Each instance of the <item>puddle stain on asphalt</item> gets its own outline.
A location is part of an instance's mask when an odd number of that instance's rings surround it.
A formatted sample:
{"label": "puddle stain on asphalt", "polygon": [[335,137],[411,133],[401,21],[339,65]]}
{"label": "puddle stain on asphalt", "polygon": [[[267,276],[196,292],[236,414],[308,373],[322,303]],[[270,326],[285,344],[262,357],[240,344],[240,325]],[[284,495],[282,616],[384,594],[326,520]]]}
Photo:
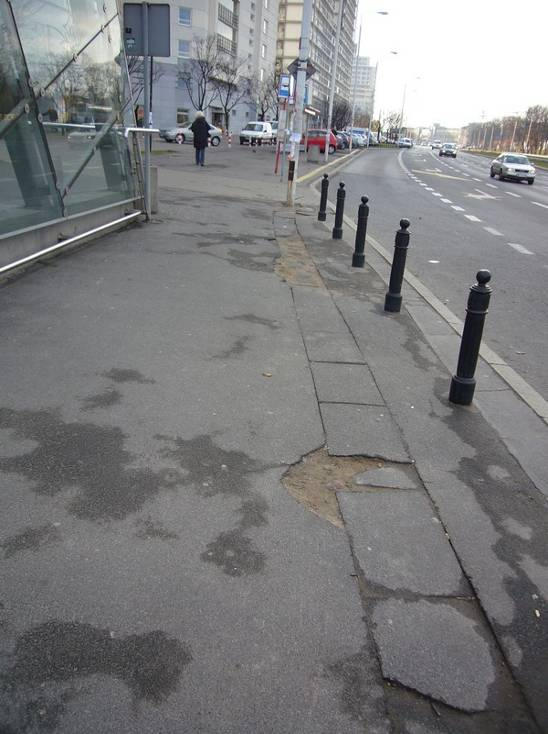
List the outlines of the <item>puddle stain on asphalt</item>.
{"label": "puddle stain on asphalt", "polygon": [[229,348],[222,352],[211,355],[211,359],[219,359],[223,360],[238,356],[244,353],[248,349],[247,344],[250,340],[252,338],[248,336],[244,336],[235,340],[233,344]]}
{"label": "puddle stain on asphalt", "polygon": [[20,552],[29,551],[38,552],[42,547],[61,541],[61,536],[58,528],[50,524],[46,524],[38,527],[28,527],[20,532],[6,538],[0,545],[4,552],[4,558],[7,559]]}
{"label": "puddle stain on asphalt", "polygon": [[258,325],[265,326],[272,330],[277,330],[281,328],[280,323],[276,320],[260,317],[250,313],[226,317],[224,317],[224,320],[231,321],[237,321],[239,320]]}
{"label": "puddle stain on asphalt", "polygon": [[[64,691],[55,700],[47,699],[48,685],[70,683],[87,676],[106,675],[119,679],[127,686],[135,704],[144,701],[158,706],[177,690],[184,668],[193,660],[190,646],[158,630],[118,638],[109,629],[100,629],[86,623],[51,620],[27,630],[18,638],[6,672],[0,679],[0,690],[7,695],[8,703],[1,723],[7,727],[6,731],[28,731],[29,727],[23,727],[24,721],[37,724],[39,729],[53,731],[63,713],[66,698],[75,696],[72,691]],[[28,700],[34,690],[39,695]],[[24,708],[19,704],[24,698]]]}
{"label": "puddle stain on asphalt", "polygon": [[87,396],[81,400],[82,404],[81,411],[84,412],[91,411],[100,408],[107,408],[121,402],[122,394],[117,390],[113,388],[106,388],[103,392]]}
{"label": "puddle stain on asphalt", "polygon": [[190,483],[201,497],[210,497],[221,495],[241,497],[241,504],[237,511],[241,518],[232,530],[222,532],[213,540],[207,544],[206,549],[200,556],[202,561],[215,564],[227,575],[236,577],[258,573],[265,569],[266,555],[254,547],[253,540],[246,534],[247,530],[267,525],[268,502],[252,489],[250,475],[269,468],[240,451],[225,450],[217,446],[209,435],[201,435],[188,440],[177,437],[159,435],[155,437],[171,444],[162,450],[162,455],[177,463],[185,474],[185,483]]}
{"label": "puddle stain on asphalt", "polygon": [[154,384],[155,380],[143,376],[138,370],[130,369],[113,368],[108,371],[101,374],[102,376],[117,383],[130,383],[132,382],[142,384]]}
{"label": "puddle stain on asphalt", "polygon": [[178,533],[171,531],[161,523],[153,520],[150,517],[145,519],[139,519],[136,523],[137,528],[136,537],[143,539],[153,539],[166,540],[177,539],[180,537]]}
{"label": "puddle stain on asphalt", "polygon": [[80,491],[68,504],[67,510],[79,518],[94,521],[124,519],[127,515],[137,512],[150,500],[161,492],[181,484],[181,476],[172,469],[159,470],[127,468],[136,458],[124,448],[125,435],[119,428],[78,422],[64,422],[54,410],[18,411],[0,407],[0,428],[11,429],[19,439],[36,442],[35,448],[20,455],[0,458],[0,471],[15,473],[32,482],[34,492],[41,495],[53,496],[64,490],[68,491],[76,489]]}

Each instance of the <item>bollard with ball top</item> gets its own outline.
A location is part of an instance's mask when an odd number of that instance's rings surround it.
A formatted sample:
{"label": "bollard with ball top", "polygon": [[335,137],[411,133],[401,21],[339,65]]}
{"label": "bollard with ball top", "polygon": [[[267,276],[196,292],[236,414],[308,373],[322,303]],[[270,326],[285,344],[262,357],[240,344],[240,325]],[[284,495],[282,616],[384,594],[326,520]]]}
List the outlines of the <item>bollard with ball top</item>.
{"label": "bollard with ball top", "polygon": [[338,191],[337,192],[337,197],[335,217],[335,223],[332,232],[332,239],[342,239],[343,232],[343,228],[342,228],[344,212],[345,195],[346,195],[344,182],[340,182]]}
{"label": "bollard with ball top", "polygon": [[476,275],[477,283],[471,287],[467,305],[467,310],[460,348],[456,375],[452,378],[449,396],[451,402],[462,405],[471,405],[476,383],[474,376],[478,358],[485,319],[490,301],[491,289],[488,284],[491,278],[490,270],[479,270]]}
{"label": "bollard with ball top", "polygon": [[321,191],[320,206],[318,214],[318,221],[326,221],[326,210],[328,195],[329,181],[328,174],[324,174],[321,184]]}
{"label": "bollard with ball top", "polygon": [[352,263],[352,267],[364,267],[365,257],[364,253],[368,219],[369,213],[369,208],[367,204],[368,200],[368,196],[361,196],[361,203],[358,209],[358,216],[355,243],[355,249],[353,254]]}
{"label": "bollard with ball top", "polygon": [[408,219],[404,218],[400,220],[400,229],[396,232],[394,253],[389,284],[389,289],[385,297],[384,311],[399,313],[401,309],[402,298],[401,294],[401,290],[404,274],[410,235],[408,231],[411,222]]}

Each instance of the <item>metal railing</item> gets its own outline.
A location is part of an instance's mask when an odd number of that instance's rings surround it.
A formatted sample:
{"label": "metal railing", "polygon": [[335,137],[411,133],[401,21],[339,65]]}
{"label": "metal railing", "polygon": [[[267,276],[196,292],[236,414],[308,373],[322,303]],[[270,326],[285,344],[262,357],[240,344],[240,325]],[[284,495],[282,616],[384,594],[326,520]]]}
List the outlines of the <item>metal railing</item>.
{"label": "metal railing", "polygon": [[231,55],[236,56],[236,43],[230,40],[219,34],[217,34],[217,50],[227,53]]}
{"label": "metal railing", "polygon": [[232,28],[237,29],[238,27],[238,15],[234,13],[219,2],[218,7],[218,19],[224,23]]}

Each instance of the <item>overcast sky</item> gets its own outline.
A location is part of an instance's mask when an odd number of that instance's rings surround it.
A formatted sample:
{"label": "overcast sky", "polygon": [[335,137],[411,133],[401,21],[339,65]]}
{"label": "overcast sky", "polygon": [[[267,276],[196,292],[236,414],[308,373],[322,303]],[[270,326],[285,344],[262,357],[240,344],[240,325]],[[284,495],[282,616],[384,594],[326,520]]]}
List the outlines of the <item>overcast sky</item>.
{"label": "overcast sky", "polygon": [[[360,0],[358,21],[363,21],[360,55],[369,57],[379,65],[374,113],[401,110],[404,88],[407,82],[404,124],[411,126],[429,126],[434,122],[451,127],[459,127],[469,122],[521,113],[534,104],[548,105],[548,47],[544,38],[548,24],[548,0]],[[389,11],[387,16],[378,15],[376,11]]]}

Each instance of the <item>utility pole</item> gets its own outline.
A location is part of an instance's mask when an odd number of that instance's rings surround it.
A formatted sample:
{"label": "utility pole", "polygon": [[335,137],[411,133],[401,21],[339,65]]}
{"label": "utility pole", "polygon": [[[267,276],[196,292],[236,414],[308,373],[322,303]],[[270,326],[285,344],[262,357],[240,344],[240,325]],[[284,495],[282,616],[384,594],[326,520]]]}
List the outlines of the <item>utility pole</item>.
{"label": "utility pole", "polygon": [[358,63],[359,53],[361,42],[362,26],[360,22],[358,42],[356,51],[355,64],[355,75],[353,89],[352,105],[351,128],[351,132],[349,144],[349,150],[352,151],[352,131],[354,126],[355,114],[356,100],[358,69]]}
{"label": "utility pole", "polygon": [[533,120],[532,117],[531,117],[526,138],[525,145],[525,152],[529,153],[529,139]]}
{"label": "utility pole", "polygon": [[406,91],[407,83],[405,83],[404,86],[403,96],[402,101],[402,105],[401,112],[399,120],[398,137],[397,139],[399,140],[401,136],[401,132],[403,124],[403,118],[405,102],[406,95]]}
{"label": "utility pole", "polygon": [[332,118],[336,80],[339,50],[342,19],[342,13],[344,2],[344,0],[339,0],[339,6],[336,31],[334,56],[332,66],[331,80],[329,97],[328,112],[327,126],[325,146],[324,159],[327,163],[329,154],[330,135],[332,123]]}
{"label": "utility pole", "polygon": [[305,88],[309,55],[311,22],[312,14],[312,0],[304,0],[303,7],[302,28],[300,41],[295,96],[295,104],[294,123],[291,144],[291,159],[289,165],[287,205],[294,206],[300,149],[300,143],[302,135]]}
{"label": "utility pole", "polygon": [[518,121],[518,117],[516,116],[510,145],[510,151],[513,151],[514,142],[517,126]]}

